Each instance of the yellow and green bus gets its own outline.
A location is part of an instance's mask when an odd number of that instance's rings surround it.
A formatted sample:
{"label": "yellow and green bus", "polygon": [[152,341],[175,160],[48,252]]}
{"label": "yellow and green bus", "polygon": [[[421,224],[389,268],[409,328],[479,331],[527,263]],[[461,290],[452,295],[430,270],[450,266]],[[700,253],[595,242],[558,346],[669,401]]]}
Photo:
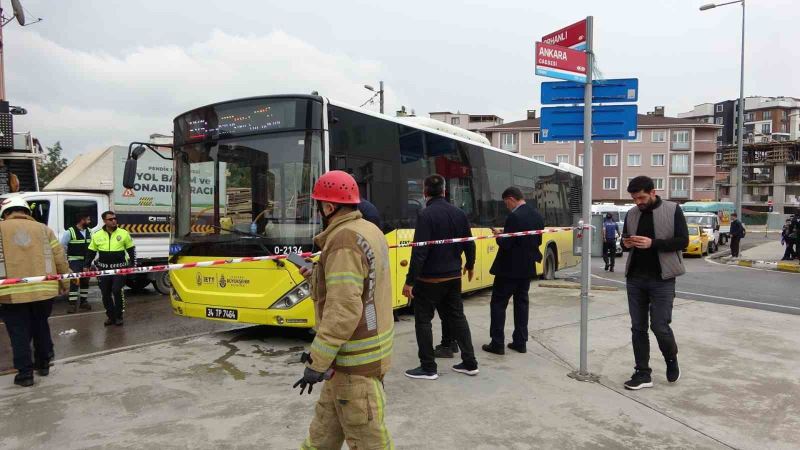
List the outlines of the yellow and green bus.
{"label": "yellow and green bus", "polygon": [[[426,176],[437,172],[446,178],[448,200],[468,214],[474,235],[489,235],[492,227],[502,227],[507,213],[500,195],[507,186],[516,185],[544,216],[547,227],[571,227],[580,213],[581,182],[579,174],[491,147],[482,136],[464,131],[449,130],[407,118],[391,117],[314,95],[274,95],[216,103],[181,114],[174,121],[173,221],[170,252],[172,263],[314,251],[313,238],[322,228],[310,195],[313,184],[324,171],[339,169],[351,173],[359,184],[361,194],[378,208],[388,245],[412,241],[417,214],[425,205],[421,185]],[[315,324],[309,286],[292,263],[271,260],[257,262],[180,270],[171,273],[171,303],[175,314],[191,317],[290,327],[310,327]],[[543,261],[536,270],[549,279],[556,271],[579,263],[573,254],[572,231],[545,232],[542,242]],[[474,280],[462,283],[466,292],[490,286],[494,278],[488,273],[498,249],[495,240],[478,240]],[[410,247],[389,250],[395,308],[408,305],[401,293],[410,258]]]}

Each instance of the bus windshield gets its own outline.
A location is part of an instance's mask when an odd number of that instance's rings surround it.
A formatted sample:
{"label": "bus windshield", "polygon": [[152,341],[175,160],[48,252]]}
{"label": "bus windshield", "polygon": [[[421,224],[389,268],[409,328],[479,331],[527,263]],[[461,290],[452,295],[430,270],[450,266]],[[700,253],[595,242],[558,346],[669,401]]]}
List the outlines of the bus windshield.
{"label": "bus windshield", "polygon": [[175,164],[176,187],[173,244],[183,244],[180,253],[186,255],[252,256],[275,253],[289,253],[311,250],[313,236],[319,231],[319,221],[310,196],[312,186],[323,170],[321,136],[319,131],[291,131],[183,145]]}

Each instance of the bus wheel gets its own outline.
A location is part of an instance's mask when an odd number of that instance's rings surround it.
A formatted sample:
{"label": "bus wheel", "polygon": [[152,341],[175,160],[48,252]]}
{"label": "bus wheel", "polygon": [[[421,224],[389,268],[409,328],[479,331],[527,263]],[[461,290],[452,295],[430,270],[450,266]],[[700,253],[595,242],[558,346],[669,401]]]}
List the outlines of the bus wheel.
{"label": "bus wheel", "polygon": [[163,295],[169,295],[172,285],[169,276],[169,272],[164,272],[157,273],[155,278],[152,283],[157,292]]}
{"label": "bus wheel", "polygon": [[548,247],[545,255],[544,262],[542,278],[547,280],[551,280],[555,279],[556,265],[555,255],[552,248]]}
{"label": "bus wheel", "polygon": [[151,282],[146,276],[140,275],[135,276],[130,276],[126,277],[125,285],[129,288],[135,293],[143,291]]}

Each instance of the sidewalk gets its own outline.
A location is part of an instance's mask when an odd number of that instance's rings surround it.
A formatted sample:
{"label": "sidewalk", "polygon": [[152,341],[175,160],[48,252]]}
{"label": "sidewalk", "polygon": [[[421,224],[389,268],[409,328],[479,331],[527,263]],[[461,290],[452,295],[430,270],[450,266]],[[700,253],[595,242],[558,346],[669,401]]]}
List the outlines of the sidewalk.
{"label": "sidewalk", "polygon": [[[796,448],[800,417],[800,379],[796,368],[800,316],[677,299],[673,319],[683,374],[679,384],[666,384],[664,363],[652,338],[655,388],[634,392],[622,390],[622,383],[633,373],[627,302],[623,291],[592,291],[589,345],[589,369],[602,377],[600,383],[580,383],[565,376],[578,364],[579,305],[577,289],[533,288],[528,354],[489,355],[478,349],[488,340],[489,292],[470,296],[464,301],[482,373],[473,378],[452,372],[449,367],[458,360],[440,360],[438,381],[410,380],[401,373],[418,365],[413,320],[405,314],[397,325],[393,366],[385,381],[388,399],[387,424],[399,449],[462,448],[490,449],[569,448],[749,448]],[[318,394],[300,396],[290,387],[303,373],[297,354],[309,344],[296,339],[265,337],[262,328],[253,328],[193,338],[58,364],[48,378],[38,378],[35,388],[14,387],[10,376],[0,378],[0,448],[297,448],[305,436]]]}
{"label": "sidewalk", "polygon": [[778,239],[742,251],[738,259],[727,256],[720,257],[719,260],[727,264],[789,272],[800,273],[800,265],[797,260],[791,261],[781,261],[785,248]]}

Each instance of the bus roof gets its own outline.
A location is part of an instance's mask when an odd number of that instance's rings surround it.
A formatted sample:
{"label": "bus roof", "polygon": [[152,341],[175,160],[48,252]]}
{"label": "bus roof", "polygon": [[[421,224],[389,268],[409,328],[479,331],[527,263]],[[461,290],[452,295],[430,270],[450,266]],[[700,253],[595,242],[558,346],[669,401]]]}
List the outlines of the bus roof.
{"label": "bus roof", "polygon": [[687,202],[681,205],[682,210],[688,212],[707,212],[730,211],[735,211],[734,203],[730,202]]}

